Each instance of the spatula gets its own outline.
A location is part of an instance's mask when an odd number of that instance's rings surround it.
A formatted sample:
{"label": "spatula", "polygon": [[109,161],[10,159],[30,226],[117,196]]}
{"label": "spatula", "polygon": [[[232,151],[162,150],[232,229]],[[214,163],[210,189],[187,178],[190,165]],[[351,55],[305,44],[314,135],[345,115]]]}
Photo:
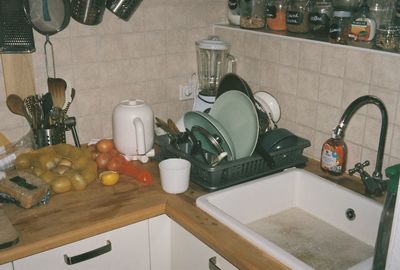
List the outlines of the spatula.
{"label": "spatula", "polygon": [[48,78],[48,91],[50,92],[52,99],[54,108],[55,107],[61,108],[64,106],[65,102],[65,92],[67,85],[64,79],[58,78]]}

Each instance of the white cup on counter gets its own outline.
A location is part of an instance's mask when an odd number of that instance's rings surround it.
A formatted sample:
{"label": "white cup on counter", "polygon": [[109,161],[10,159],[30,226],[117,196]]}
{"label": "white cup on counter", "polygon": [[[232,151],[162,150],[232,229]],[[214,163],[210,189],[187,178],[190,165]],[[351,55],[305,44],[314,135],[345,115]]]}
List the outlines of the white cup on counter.
{"label": "white cup on counter", "polygon": [[190,162],[184,159],[176,158],[172,158],[161,161],[159,164],[161,183],[163,190],[168,193],[174,194],[183,193],[188,189],[190,176],[190,170],[191,166]]}

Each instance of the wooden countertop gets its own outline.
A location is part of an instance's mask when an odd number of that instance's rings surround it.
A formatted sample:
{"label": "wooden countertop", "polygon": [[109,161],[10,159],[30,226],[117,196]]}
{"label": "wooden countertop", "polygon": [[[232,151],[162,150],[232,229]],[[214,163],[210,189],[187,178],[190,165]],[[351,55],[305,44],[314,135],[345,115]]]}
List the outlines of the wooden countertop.
{"label": "wooden countertop", "polygon": [[[20,241],[16,246],[0,251],[0,264],[5,263],[101,233],[162,214],[166,214],[240,269],[288,269],[274,258],[259,249],[195,206],[195,199],[206,192],[194,184],[184,194],[173,195],[163,192],[160,184],[158,166],[156,162],[151,162],[142,166],[151,172],[154,178],[154,184],[146,186],[132,179],[122,177],[117,185],[106,187],[97,182],[90,184],[85,191],[74,191],[53,196],[48,204],[32,209],[23,209],[13,205],[4,205],[3,208],[20,235]],[[329,177],[331,181],[338,183],[363,194],[363,187],[361,182],[358,178],[342,177]],[[309,161],[305,169],[322,176],[327,177],[320,169],[317,161]]]}

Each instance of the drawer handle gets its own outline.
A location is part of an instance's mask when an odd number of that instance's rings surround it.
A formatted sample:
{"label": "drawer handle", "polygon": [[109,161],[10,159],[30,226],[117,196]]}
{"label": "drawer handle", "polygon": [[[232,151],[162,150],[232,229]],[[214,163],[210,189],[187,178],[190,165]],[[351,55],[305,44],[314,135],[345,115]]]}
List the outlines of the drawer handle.
{"label": "drawer handle", "polygon": [[209,259],[209,269],[212,270],[220,270],[222,269],[218,267],[216,263],[216,258],[215,256]]}
{"label": "drawer handle", "polygon": [[104,254],[111,251],[112,249],[111,241],[107,240],[107,244],[103,246],[93,250],[74,256],[70,257],[68,255],[64,254],[64,259],[66,264],[69,265],[70,265],[82,262],[83,261],[88,260],[93,258]]}

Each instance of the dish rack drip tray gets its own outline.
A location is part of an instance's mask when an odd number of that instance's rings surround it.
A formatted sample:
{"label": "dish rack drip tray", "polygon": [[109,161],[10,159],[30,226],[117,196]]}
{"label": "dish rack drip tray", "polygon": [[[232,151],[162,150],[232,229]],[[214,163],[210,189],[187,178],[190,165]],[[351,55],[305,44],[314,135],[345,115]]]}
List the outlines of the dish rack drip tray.
{"label": "dish rack drip tray", "polygon": [[231,161],[224,160],[219,165],[212,167],[205,162],[201,157],[195,155],[191,155],[189,149],[189,143],[184,143],[177,145],[172,144],[170,139],[167,135],[155,136],[155,143],[160,146],[160,150],[155,159],[159,161],[170,158],[182,158],[191,162],[191,181],[197,184],[208,191],[214,191],[278,172],[291,167],[303,167],[308,159],[303,154],[303,150],[311,145],[309,140],[299,137],[298,136],[297,145],[269,153],[271,158],[265,159],[257,154],[253,154],[252,156]]}

